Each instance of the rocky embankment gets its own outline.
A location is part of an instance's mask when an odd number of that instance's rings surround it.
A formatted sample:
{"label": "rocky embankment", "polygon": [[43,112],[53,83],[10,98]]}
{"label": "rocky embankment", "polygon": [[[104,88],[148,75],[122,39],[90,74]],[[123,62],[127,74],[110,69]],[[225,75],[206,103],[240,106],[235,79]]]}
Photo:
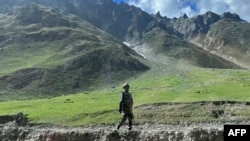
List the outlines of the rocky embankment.
{"label": "rocky embankment", "polygon": [[3,141],[223,141],[223,125],[213,125],[209,124],[191,125],[154,125],[150,124],[146,125],[135,125],[132,131],[128,131],[125,126],[119,130],[115,130],[113,126],[102,126],[80,127],[56,127],[41,125],[43,126],[18,127],[15,122],[11,122],[0,126],[0,140]]}

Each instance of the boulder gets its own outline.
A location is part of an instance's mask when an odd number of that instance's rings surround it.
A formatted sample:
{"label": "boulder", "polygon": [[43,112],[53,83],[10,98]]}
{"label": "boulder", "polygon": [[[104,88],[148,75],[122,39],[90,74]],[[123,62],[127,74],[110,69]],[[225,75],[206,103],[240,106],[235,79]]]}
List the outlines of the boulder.
{"label": "boulder", "polygon": [[28,120],[27,115],[25,115],[21,112],[18,113],[14,115],[4,115],[0,116],[0,124],[6,124],[10,122],[14,122],[18,125],[16,126],[26,126],[28,124]]}

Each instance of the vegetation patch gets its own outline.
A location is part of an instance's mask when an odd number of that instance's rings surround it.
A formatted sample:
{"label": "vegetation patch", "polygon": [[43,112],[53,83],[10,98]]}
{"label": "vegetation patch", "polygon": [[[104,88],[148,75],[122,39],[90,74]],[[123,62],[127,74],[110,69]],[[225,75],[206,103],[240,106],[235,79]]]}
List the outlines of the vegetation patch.
{"label": "vegetation patch", "polygon": [[[236,122],[246,122],[249,118],[249,107],[247,103],[250,101],[249,90],[248,86],[242,86],[242,83],[246,84],[250,84],[249,71],[239,70],[201,69],[197,69],[187,71],[183,70],[178,73],[165,72],[160,69],[153,69],[137,77],[128,79],[127,82],[130,82],[131,90],[135,103],[134,111],[136,123],[149,123],[151,122],[173,124],[182,123],[221,122],[219,123]],[[74,126],[96,124],[116,124],[121,119],[118,110],[118,104],[120,99],[120,95],[122,90],[120,82],[116,85],[99,91],[92,91],[47,99],[19,101],[0,102],[0,115],[14,114],[20,112],[27,113],[31,123],[44,123],[60,125]],[[233,101],[234,103],[222,101]],[[212,101],[218,101],[217,103]]]}

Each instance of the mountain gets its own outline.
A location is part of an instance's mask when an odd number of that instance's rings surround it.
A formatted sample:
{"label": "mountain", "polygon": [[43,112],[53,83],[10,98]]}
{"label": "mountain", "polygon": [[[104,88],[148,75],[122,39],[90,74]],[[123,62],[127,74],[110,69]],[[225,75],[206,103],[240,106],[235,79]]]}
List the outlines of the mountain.
{"label": "mountain", "polygon": [[248,22],[241,20],[237,14],[233,13],[226,12],[221,15],[216,14],[211,12],[208,12],[203,15],[199,15],[195,17],[191,18],[184,18],[182,17],[176,20],[171,20],[173,27],[184,35],[184,39],[196,45],[202,49],[210,53],[220,57],[241,67],[246,69],[250,69],[250,64],[248,60],[250,59],[249,50],[250,52],[249,42],[250,36],[249,31],[250,33],[250,25]]}
{"label": "mountain", "polygon": [[26,5],[14,8],[13,12],[6,14],[1,14],[0,19],[1,30],[0,37],[0,61],[1,65],[0,72],[1,72],[0,83],[1,93],[4,95],[12,93],[12,97],[23,95],[30,95],[34,94],[42,96],[66,94],[89,89],[115,83],[144,71],[148,70],[148,67],[135,58],[141,58],[138,54],[117,40],[112,36],[93,26],[87,22],[73,15],[63,15],[54,10],[35,3],[31,3]]}
{"label": "mountain", "polygon": [[[163,55],[167,55],[178,59],[182,59],[189,60],[190,62],[203,67],[230,68],[239,68],[238,65],[231,62],[213,54],[207,53],[202,50],[198,49],[192,44],[185,40],[185,33],[183,33],[172,24],[170,19],[163,17],[158,13],[155,15],[150,15],[138,8],[133,6],[129,6],[123,3],[117,5],[110,0],[104,1],[101,2],[97,0],[91,1],[83,1],[75,0],[74,3],[75,6],[78,10],[77,15],[88,21],[94,25],[106,31],[122,41],[130,42],[134,46],[140,45],[142,47],[147,49],[145,50],[151,50],[151,53],[156,54],[163,53]],[[186,28],[184,24],[182,28]],[[208,21],[212,23],[214,21]],[[139,49],[144,51],[145,49]]]}
{"label": "mountain", "polygon": [[[158,13],[154,15],[150,15],[139,8],[125,4],[125,3],[116,4],[111,0],[84,0],[86,1],[78,0],[71,0],[73,1],[63,0],[59,1],[57,0],[53,1],[43,0],[11,0],[9,1],[5,0],[0,3],[4,6],[0,7],[0,11],[4,11],[4,9],[10,9],[10,7],[17,6],[33,2],[41,4],[51,8],[62,14],[74,14],[87,21],[99,28],[109,33],[121,41],[131,42],[133,47],[134,46],[139,44],[147,47],[150,46],[150,50],[153,48],[153,50],[157,49],[157,52],[163,52],[163,54],[169,54],[173,57],[186,59],[192,57],[190,60],[199,66],[207,67],[232,68],[238,68],[240,67],[249,69],[249,63],[244,60],[249,60],[248,50],[242,54],[242,58],[224,52],[222,53],[213,53],[217,51],[209,50],[201,46],[202,42],[207,42],[208,39],[203,38],[210,33],[210,30],[215,23],[220,23],[224,28],[224,23],[219,21],[230,19],[232,20],[230,22],[250,24],[240,19],[238,15],[227,12],[222,15],[218,15],[209,11],[203,15],[199,15],[195,17],[189,18],[185,14],[181,17],[172,19],[165,17],[163,17]],[[151,44],[147,45],[148,36],[152,32],[159,30],[160,29],[164,33],[168,34],[171,40],[166,39],[163,44]],[[200,56],[205,53],[206,54],[204,58],[207,58],[216,64],[219,62],[218,65],[208,65],[206,61],[201,61]],[[213,31],[218,30],[220,28],[213,28]],[[232,47],[238,52],[239,48]],[[178,45],[181,40],[181,47]],[[247,36],[243,38],[249,40]],[[227,48],[232,44],[227,44]],[[235,31],[227,31],[232,33]],[[176,41],[171,39],[179,39]],[[217,48],[215,47],[207,47],[210,48]],[[239,40],[237,39],[233,40],[234,41]],[[210,44],[216,44],[215,42]],[[190,48],[191,45],[194,48]],[[152,47],[156,45],[156,47]],[[201,59],[206,60],[208,59]]]}
{"label": "mountain", "polygon": [[[248,69],[248,64],[244,65],[235,61],[225,58],[223,54],[218,54],[212,53],[201,47],[192,40],[197,38],[196,33],[202,33],[206,36],[212,25],[224,19],[232,19],[236,22],[243,22],[237,14],[225,13],[220,16],[214,13],[210,12],[193,18],[189,18],[185,15],[177,19],[170,19],[166,17],[163,17],[158,13],[154,15],[150,15],[139,8],[122,3],[118,4],[113,3],[112,0],[100,1],[96,0],[92,1],[83,1],[75,0],[73,4],[79,11],[77,15],[105,31],[111,34],[120,40],[128,42],[132,44],[132,46],[140,46],[157,54],[167,55],[175,58],[189,60],[190,62],[202,67],[231,68],[244,68]],[[234,56],[229,56],[229,58],[234,58]],[[243,55],[247,59],[249,58]],[[161,33],[163,34],[156,34]],[[139,49],[144,50],[146,49]]]}
{"label": "mountain", "polygon": [[[15,96],[23,95],[54,95],[78,92],[109,85],[116,83],[146,71],[151,68],[143,63],[164,55],[164,59],[169,58],[179,61],[185,61],[189,65],[208,68],[219,68],[250,69],[249,59],[249,35],[250,25],[248,22],[241,20],[237,14],[227,13],[220,15],[210,12],[190,18],[185,14],[179,18],[169,18],[161,16],[159,12],[155,14],[149,14],[134,6],[130,6],[124,3],[117,4],[110,0],[30,0],[2,0],[0,10],[0,63],[2,67],[0,69],[0,87],[3,95],[12,94]],[[130,45],[130,47],[126,46],[123,42]],[[139,54],[144,55],[144,59]]]}

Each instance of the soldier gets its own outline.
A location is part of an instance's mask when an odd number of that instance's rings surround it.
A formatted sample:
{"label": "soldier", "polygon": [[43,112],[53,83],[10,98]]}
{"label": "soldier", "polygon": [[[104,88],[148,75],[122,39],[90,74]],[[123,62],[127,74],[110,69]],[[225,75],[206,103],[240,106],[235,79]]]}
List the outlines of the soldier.
{"label": "soldier", "polygon": [[124,92],[122,92],[121,100],[119,104],[119,112],[122,113],[123,116],[120,122],[117,126],[117,129],[119,129],[123,124],[126,120],[128,117],[129,124],[129,128],[127,129],[132,130],[132,122],[133,118],[134,118],[132,109],[133,107],[133,100],[132,96],[129,92],[129,84],[125,83],[123,86]]}

